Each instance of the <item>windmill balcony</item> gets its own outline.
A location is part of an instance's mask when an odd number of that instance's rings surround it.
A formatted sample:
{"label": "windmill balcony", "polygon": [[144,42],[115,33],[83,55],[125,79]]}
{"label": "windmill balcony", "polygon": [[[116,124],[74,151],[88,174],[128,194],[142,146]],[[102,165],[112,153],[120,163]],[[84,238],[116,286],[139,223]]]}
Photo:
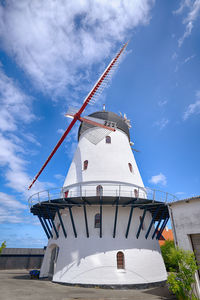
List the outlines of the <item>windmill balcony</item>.
{"label": "windmill balcony", "polygon": [[112,199],[119,198],[121,203],[126,202],[130,199],[140,199],[147,200],[153,202],[158,201],[167,204],[172,202],[178,200],[176,196],[166,192],[146,187],[142,187],[127,183],[122,182],[108,181],[88,181],[63,187],[51,189],[39,192],[32,195],[28,198],[30,208],[36,204],[48,201],[49,202],[54,201],[60,199],[73,203],[73,200],[82,199],[93,199],[93,203],[98,199],[97,203],[101,197],[104,204],[110,204],[114,201]]}

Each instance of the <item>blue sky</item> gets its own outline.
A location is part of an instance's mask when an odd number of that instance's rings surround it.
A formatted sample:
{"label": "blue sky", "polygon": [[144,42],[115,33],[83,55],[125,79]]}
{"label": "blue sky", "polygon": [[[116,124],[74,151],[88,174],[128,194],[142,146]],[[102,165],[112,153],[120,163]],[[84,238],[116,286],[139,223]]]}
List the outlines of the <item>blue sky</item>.
{"label": "blue sky", "polygon": [[96,104],[87,108],[85,114],[101,109],[104,102],[107,109],[117,113],[126,113],[132,124],[131,139],[135,144],[135,148],[141,151],[135,155],[145,186],[156,188],[172,193],[181,199],[200,194],[199,154],[200,150],[199,132],[200,126],[200,37],[199,26],[200,0],[172,1],[154,1],[140,0],[136,1],[102,0],[67,1],[39,0],[34,1],[26,0],[19,1],[7,0],[0,3],[0,179],[0,242],[6,239],[8,247],[43,247],[47,241],[38,220],[29,213],[27,202],[29,195],[40,190],[62,186],[77,143],[77,124],[29,193],[27,187],[46,159],[70,121],[63,117],[70,105],[80,106],[84,98],[107,64],[124,42],[130,40],[126,56],[112,80],[111,86],[106,89]]}

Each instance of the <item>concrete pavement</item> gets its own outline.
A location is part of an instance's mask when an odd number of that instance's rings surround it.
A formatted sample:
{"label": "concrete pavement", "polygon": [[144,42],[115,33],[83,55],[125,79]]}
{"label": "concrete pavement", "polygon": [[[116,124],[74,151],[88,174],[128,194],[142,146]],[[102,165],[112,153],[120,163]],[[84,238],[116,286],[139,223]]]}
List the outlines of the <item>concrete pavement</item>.
{"label": "concrete pavement", "polygon": [[27,270],[0,270],[0,300],[72,300],[76,299],[81,300],[111,300],[115,299],[128,300],[146,300],[169,299],[177,299],[173,296],[168,291],[167,287],[157,288],[153,288],[146,290],[114,290],[95,288],[72,287],[56,284],[49,281],[37,280],[29,280],[29,274]]}

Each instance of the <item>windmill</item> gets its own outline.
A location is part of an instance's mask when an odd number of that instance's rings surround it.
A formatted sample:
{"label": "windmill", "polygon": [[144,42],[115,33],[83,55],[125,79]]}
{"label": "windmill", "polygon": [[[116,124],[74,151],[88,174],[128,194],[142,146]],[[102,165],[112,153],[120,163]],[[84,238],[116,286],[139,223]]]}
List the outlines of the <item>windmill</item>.
{"label": "windmill", "polygon": [[78,145],[62,188],[44,191],[32,195],[29,199],[30,209],[33,214],[38,216],[40,222],[48,239],[48,243],[40,273],[40,278],[49,277],[55,282],[73,285],[113,287],[127,287],[159,285],[165,281],[167,276],[158,241],[169,219],[169,214],[166,201],[170,194],[146,188],[144,185],[131,148],[130,135],[130,121],[125,114],[120,116],[112,112],[105,110],[94,112],[88,116],[81,116],[85,108],[91,101],[95,101],[97,96],[105,86],[118,62],[127,47],[127,42],[107,67],[85,99],[82,106],[78,111],[72,109],[67,112],[66,116],[71,117],[72,121],[40,170],[30,185],[30,189],[64,140],[76,122],[80,121],[78,136]]}

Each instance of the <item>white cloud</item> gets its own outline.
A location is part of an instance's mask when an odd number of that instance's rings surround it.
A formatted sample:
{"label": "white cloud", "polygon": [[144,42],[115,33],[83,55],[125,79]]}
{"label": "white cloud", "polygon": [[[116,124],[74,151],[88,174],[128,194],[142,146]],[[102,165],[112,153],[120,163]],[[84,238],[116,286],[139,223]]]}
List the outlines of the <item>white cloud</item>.
{"label": "white cloud", "polygon": [[25,133],[23,136],[24,138],[33,144],[37,146],[41,146],[41,144],[36,140],[35,136],[31,133]]}
{"label": "white cloud", "polygon": [[[32,99],[26,95],[14,81],[5,74],[0,67],[0,138],[0,167],[2,167],[3,173],[3,178],[5,181],[6,185],[18,192],[23,193],[26,198],[29,194],[27,188],[31,180],[31,179],[26,170],[27,162],[24,157],[28,152],[28,147],[25,148],[25,142],[20,135],[23,130],[23,125],[31,122],[36,118],[32,112]],[[37,145],[39,145],[34,136],[29,133],[25,132],[21,135],[26,138],[26,140]],[[32,193],[38,191],[39,188],[44,189],[45,183],[39,183],[33,188]]]}
{"label": "white cloud", "polygon": [[85,80],[88,85],[88,71],[92,65],[100,62],[111,55],[116,49],[116,45],[126,40],[130,34],[130,30],[139,25],[147,24],[150,18],[149,13],[154,1],[152,0],[138,0],[134,1],[126,0],[109,0],[111,1],[102,0],[88,1],[90,0],[64,1],[60,0],[56,1],[50,0],[37,1],[25,0],[17,1],[11,0],[0,6],[0,37],[2,45],[10,55],[12,55],[19,65],[29,76],[36,86],[46,92],[51,92],[55,96],[65,90],[67,86],[79,85],[80,80]]}
{"label": "white cloud", "polygon": [[165,118],[163,118],[160,120],[155,122],[154,125],[155,126],[159,127],[160,130],[164,129],[167,125],[169,122],[169,120]]}
{"label": "white cloud", "polygon": [[185,194],[185,192],[177,192],[175,193],[177,196],[181,196]]}
{"label": "white cloud", "polygon": [[31,106],[31,98],[24,94],[23,92],[12,79],[6,76],[0,67],[0,130],[5,131],[15,131],[17,128],[17,123],[20,122],[29,123],[36,117],[32,113],[30,108]]}
{"label": "white cloud", "polygon": [[187,10],[187,15],[184,19],[182,24],[186,24],[185,31],[183,35],[178,41],[179,48],[180,47],[181,47],[185,39],[186,38],[191,35],[192,30],[194,26],[194,24],[198,17],[200,12],[200,0],[185,0],[181,2],[179,9],[178,9],[173,13],[177,14],[181,14],[184,13],[184,10]]}
{"label": "white cloud", "polygon": [[162,107],[163,106],[167,104],[169,102],[166,100],[160,100],[158,103],[158,105]]}
{"label": "white cloud", "polygon": [[7,193],[0,192],[0,223],[5,223],[3,222],[10,223],[19,223],[23,222],[23,218],[21,214],[24,210],[28,208],[28,206],[23,204],[19,201],[18,201],[11,195],[5,194]]}
{"label": "white cloud", "polygon": [[180,4],[180,6],[175,12],[174,10],[174,14],[181,14],[184,10],[184,9],[189,7],[191,4],[191,0],[182,0]]}
{"label": "white cloud", "polygon": [[57,133],[62,136],[64,134],[65,130],[63,129],[59,129],[58,128]]}
{"label": "white cloud", "polygon": [[54,177],[58,180],[64,182],[65,176],[64,176],[60,174],[55,174]]}
{"label": "white cloud", "polygon": [[14,210],[18,209],[22,210],[20,209],[26,209],[27,207],[27,206],[18,201],[12,196],[2,192],[0,192],[0,202],[1,206],[5,207],[9,209],[14,209]]}
{"label": "white cloud", "polygon": [[200,114],[200,100],[196,100],[196,102],[189,105],[183,115],[183,120],[187,120],[190,116],[196,114]]}
{"label": "white cloud", "polygon": [[174,52],[172,56],[172,60],[178,59],[177,58],[178,56],[176,52]]}
{"label": "white cloud", "polygon": [[184,60],[184,63],[186,63],[193,59],[195,56],[196,55],[192,55],[188,57]]}
{"label": "white cloud", "polygon": [[188,35],[189,37],[191,33],[193,28],[193,24],[194,23],[190,22],[186,25],[186,29],[183,35],[178,41],[178,42],[179,47],[181,47],[186,37],[187,39]]}
{"label": "white cloud", "polygon": [[148,181],[151,183],[155,184],[159,184],[166,185],[167,184],[167,180],[165,175],[161,173],[160,173],[157,175],[152,176],[150,180]]}

